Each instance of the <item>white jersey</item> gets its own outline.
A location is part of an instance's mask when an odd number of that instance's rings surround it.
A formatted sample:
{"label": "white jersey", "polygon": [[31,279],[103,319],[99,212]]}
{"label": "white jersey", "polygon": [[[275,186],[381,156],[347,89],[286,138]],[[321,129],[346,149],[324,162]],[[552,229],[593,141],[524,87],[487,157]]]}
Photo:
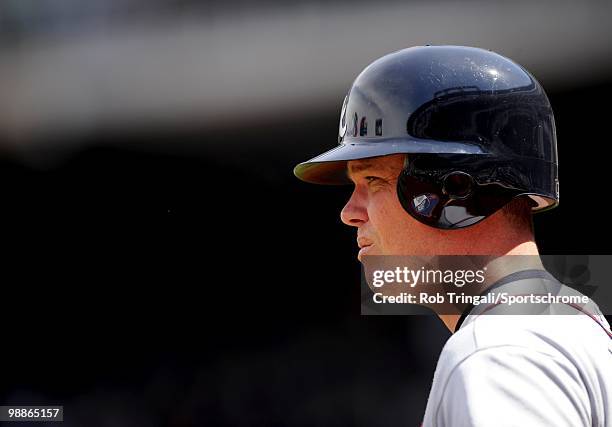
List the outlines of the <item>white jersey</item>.
{"label": "white jersey", "polygon": [[[501,314],[481,315],[483,311],[495,312],[496,307],[475,306],[443,348],[436,368],[423,422],[423,427],[504,426],[552,426],[559,427],[600,426],[612,427],[612,334],[610,326],[593,302],[582,313],[571,315],[558,315],[562,313],[579,312],[563,303],[551,307],[550,314],[536,315],[509,315]],[[547,291],[580,294],[554,281],[533,278],[514,281],[495,288],[495,292],[524,293],[527,288],[531,293],[535,286]]]}

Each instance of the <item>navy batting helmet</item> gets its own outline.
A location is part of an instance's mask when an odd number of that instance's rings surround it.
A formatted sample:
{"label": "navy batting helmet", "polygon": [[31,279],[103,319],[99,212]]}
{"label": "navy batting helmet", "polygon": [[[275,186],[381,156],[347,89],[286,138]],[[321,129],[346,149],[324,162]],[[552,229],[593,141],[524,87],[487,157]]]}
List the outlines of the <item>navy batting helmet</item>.
{"label": "navy batting helmet", "polygon": [[294,174],[303,181],[320,184],[349,184],[346,165],[348,161],[400,153],[408,154],[406,164],[398,179],[397,192],[403,208],[416,219],[428,225],[445,229],[462,228],[479,222],[519,196],[529,196],[534,212],[550,209],[558,204],[558,172],[555,127],[553,113],[545,92],[533,76],[518,64],[496,53],[478,48],[457,46],[425,46],[404,49],[382,57],[365,68],[355,80],[342,106],[337,147],[295,167]]}

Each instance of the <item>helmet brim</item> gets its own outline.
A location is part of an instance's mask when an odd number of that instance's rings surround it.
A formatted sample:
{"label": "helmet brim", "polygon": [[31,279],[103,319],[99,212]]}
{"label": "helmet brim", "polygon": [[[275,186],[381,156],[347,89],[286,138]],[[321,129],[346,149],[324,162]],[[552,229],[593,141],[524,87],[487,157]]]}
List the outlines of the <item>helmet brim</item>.
{"label": "helmet brim", "polygon": [[473,154],[484,154],[483,150],[477,145],[470,143],[463,143],[447,142],[442,145],[437,141],[423,140],[403,140],[389,140],[383,143],[379,141],[370,143],[365,142],[353,143],[349,142],[338,146],[318,156],[297,165],[293,171],[295,176],[301,180],[310,183],[328,185],[342,185],[352,183],[347,174],[347,161],[358,160],[396,154],[424,153]]}

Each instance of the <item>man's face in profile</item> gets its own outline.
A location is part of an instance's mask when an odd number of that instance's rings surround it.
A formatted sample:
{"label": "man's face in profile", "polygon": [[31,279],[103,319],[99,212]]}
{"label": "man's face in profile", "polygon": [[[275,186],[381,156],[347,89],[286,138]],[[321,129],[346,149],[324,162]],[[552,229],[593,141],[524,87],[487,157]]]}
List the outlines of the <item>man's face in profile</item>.
{"label": "man's face in profile", "polygon": [[432,255],[439,251],[438,241],[441,237],[440,231],[422,224],[411,217],[401,206],[396,189],[398,177],[403,168],[406,155],[402,154],[386,156],[352,161],[348,161],[348,173],[355,186],[351,197],[341,212],[341,219],[346,224],[357,228],[357,241],[360,248],[358,258],[361,262],[364,255]]}

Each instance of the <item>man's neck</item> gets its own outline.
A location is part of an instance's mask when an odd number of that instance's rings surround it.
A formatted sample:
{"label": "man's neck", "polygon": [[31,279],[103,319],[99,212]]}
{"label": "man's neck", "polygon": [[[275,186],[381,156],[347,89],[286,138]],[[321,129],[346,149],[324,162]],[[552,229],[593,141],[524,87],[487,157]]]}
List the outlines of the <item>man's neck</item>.
{"label": "man's neck", "polygon": [[534,241],[527,241],[518,245],[505,254],[508,255],[540,255],[536,244]]}
{"label": "man's neck", "polygon": [[[539,268],[543,269],[539,256],[539,252],[536,244],[532,241],[528,241],[520,244],[513,248],[504,255],[525,255],[534,256],[530,268]],[[525,269],[525,265],[521,262],[521,267],[513,266],[508,266],[506,262],[504,268],[495,268],[491,271],[495,271],[490,279],[490,285],[505,276],[514,272]],[[438,316],[450,331],[454,333],[457,324],[462,314],[438,314]]]}

